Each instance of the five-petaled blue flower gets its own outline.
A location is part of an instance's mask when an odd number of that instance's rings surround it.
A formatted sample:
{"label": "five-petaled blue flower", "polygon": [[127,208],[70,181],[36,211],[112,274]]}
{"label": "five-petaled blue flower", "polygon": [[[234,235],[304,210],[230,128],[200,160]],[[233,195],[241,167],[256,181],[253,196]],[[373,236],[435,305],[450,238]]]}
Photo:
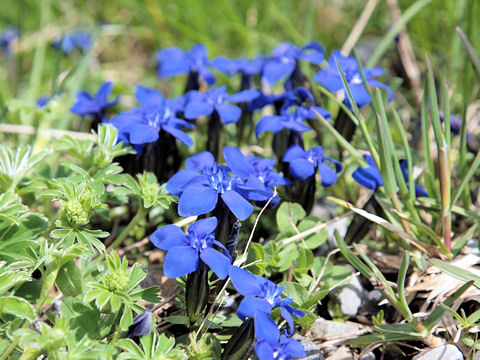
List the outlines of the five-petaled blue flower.
{"label": "five-petaled blue flower", "polygon": [[231,95],[227,94],[226,85],[203,92],[193,90],[188,93],[188,99],[185,108],[184,114],[187,119],[194,119],[202,116],[211,115],[215,110],[224,124],[228,124],[237,122],[241,115],[241,108],[238,106],[229,104],[228,102],[235,103],[246,102],[258,97],[260,93],[256,90],[251,89],[242,91]]}
{"label": "five-petaled blue flower", "polygon": [[[352,174],[353,179],[358,183],[363,186],[369,189],[374,190],[383,185],[383,180],[380,172],[371,155],[366,153],[363,158],[368,162],[368,167],[360,167],[355,170]],[[409,176],[408,171],[408,162],[404,159],[400,159],[399,163],[402,173],[404,179],[407,184],[407,188],[409,186],[408,181]],[[416,197],[428,197],[428,191],[417,184],[415,186],[415,193]]]}
{"label": "five-petaled blue flower", "polygon": [[[285,162],[290,163],[289,168],[290,172],[295,179],[299,180],[303,180],[311,176],[318,170],[321,178],[321,185],[327,187],[333,185],[337,180],[337,175],[342,171],[343,167],[340,162],[332,158],[325,156],[323,148],[320,146],[316,146],[306,150],[298,145],[292,145],[286,152],[282,160]],[[325,163],[330,162],[335,166],[335,170]]]}
{"label": "five-petaled blue flower", "polygon": [[139,145],[158,141],[160,130],[170,134],[187,146],[191,146],[193,142],[192,138],[181,130],[183,127],[191,128],[194,126],[186,121],[177,117],[178,112],[182,110],[184,101],[183,97],[171,99],[165,99],[161,93],[155,90],[138,85],[135,91],[135,96],[142,107],[134,108],[129,112],[120,114],[113,118],[111,122],[128,140],[128,143]]}
{"label": "five-petaled blue flower", "polygon": [[19,34],[18,32],[19,31],[14,28],[6,28],[0,32],[0,51],[6,55],[7,55],[11,53],[11,47],[14,40],[18,38]]}
{"label": "five-petaled blue flower", "polygon": [[245,182],[237,176],[233,175],[231,169],[227,166],[217,164],[213,156],[210,152],[202,152],[191,157],[186,160],[186,169],[178,172],[168,180],[166,187],[169,192],[175,195],[179,196],[178,207],[178,212],[180,216],[196,216],[208,213],[216,207],[219,195],[224,202],[233,214],[240,220],[245,220],[252,212],[254,208],[248,201],[249,197],[248,192],[253,191],[261,192],[263,188],[258,188],[258,182]]}
{"label": "five-petaled blue flower", "polygon": [[[255,131],[257,137],[264,132],[270,131],[276,133],[283,129],[287,129],[299,133],[303,133],[312,129],[304,123],[306,119],[312,119],[316,118],[316,114],[312,109],[308,109],[300,106],[301,107],[291,107],[282,109],[281,115],[264,115],[257,124]],[[330,113],[320,107],[312,106],[323,118],[330,119]]]}
{"label": "five-petaled blue flower", "polygon": [[196,44],[189,50],[185,51],[177,47],[172,47],[160,50],[157,52],[156,56],[160,63],[158,69],[158,75],[161,77],[168,77],[181,74],[194,73],[204,80],[206,84],[210,86],[214,84],[216,80],[214,75],[209,68],[209,62],[207,50],[203,44]]}
{"label": "five-petaled blue flower", "polygon": [[313,41],[303,47],[298,47],[288,42],[282,42],[273,50],[271,56],[267,59],[263,68],[262,76],[270,84],[274,84],[283,78],[291,75],[297,65],[299,60],[304,60],[316,65],[320,65],[324,60],[324,48],[318,43]]}
{"label": "five-petaled blue flower", "polygon": [[63,35],[62,37],[54,41],[54,46],[57,50],[61,50],[63,53],[67,55],[77,48],[81,50],[86,50],[90,47],[91,43],[91,36],[85,31],[80,30],[75,32]]}
{"label": "five-petaled blue flower", "polygon": [[277,327],[272,326],[267,338],[257,341],[254,346],[255,352],[258,360],[288,360],[298,358],[303,358],[307,356],[303,346],[301,343],[285,335],[281,334]]}
{"label": "five-petaled blue flower", "polygon": [[221,56],[219,56],[211,61],[211,66],[215,69],[229,76],[236,74],[240,74],[244,76],[252,76],[261,72],[265,59],[261,56],[252,59],[242,58],[235,59],[231,59]]}
{"label": "five-petaled blue flower", "polygon": [[[229,269],[231,266],[231,258],[227,249],[219,242],[215,238],[213,232],[217,225],[217,217],[209,217],[195,222],[188,227],[188,234],[185,234],[177,225],[166,225],[155,231],[151,236],[151,241],[156,247],[167,251],[165,258],[163,267],[165,276],[169,278],[177,278],[194,272],[198,267],[200,258],[220,279],[225,279],[228,275]],[[217,246],[223,251],[223,253],[213,248],[213,244]]]}
{"label": "five-petaled blue flower", "polygon": [[75,102],[70,109],[72,112],[81,116],[91,116],[97,119],[102,119],[104,115],[105,109],[114,105],[120,101],[118,97],[111,101],[108,101],[108,97],[109,97],[112,90],[113,86],[112,82],[104,82],[99,88],[94,96],[85,91],[81,91],[76,94]]}
{"label": "five-petaled blue flower", "polygon": [[[252,182],[256,182],[256,188],[262,190],[247,193],[249,200],[260,201],[268,201],[273,194],[273,188],[278,185],[291,185],[291,182],[273,169],[275,162],[273,159],[260,158],[253,155],[245,156],[239,149],[232,146],[226,146],[223,150],[223,154],[226,162],[236,176],[249,181],[249,184],[253,185]],[[274,203],[278,203],[278,195],[273,201]]]}
{"label": "five-petaled blue flower", "polygon": [[[317,73],[312,79],[318,82],[323,86],[333,92],[337,92],[344,89],[342,79],[339,71],[337,67],[337,61],[344,74],[354,100],[359,108],[366,106],[371,102],[368,92],[363,83],[363,79],[358,66],[357,60],[353,57],[346,57],[341,54],[339,50],[335,50],[329,58],[328,65]],[[393,97],[393,91],[387,86],[374,78],[383,75],[384,69],[377,67],[371,68],[364,68],[365,78],[370,86],[387,90],[389,102]],[[352,107],[345,90],[345,104],[351,108]]]}
{"label": "five-petaled blue flower", "polygon": [[276,133],[283,129],[287,129],[299,133],[311,130],[311,128],[304,124],[306,119],[316,119],[316,111],[323,117],[328,120],[332,117],[327,110],[314,105],[314,99],[312,94],[306,88],[299,87],[279,95],[262,95],[257,98],[251,106],[255,109],[260,108],[270,103],[277,102],[282,102],[280,115],[264,115],[257,124],[255,131],[257,138],[262,133],[269,131]]}
{"label": "five-petaled blue flower", "polygon": [[261,334],[270,332],[264,328],[270,328],[271,323],[265,320],[259,322],[259,313],[269,315],[275,307],[279,307],[282,316],[287,322],[289,328],[288,335],[293,334],[294,326],[292,315],[296,317],[304,317],[306,314],[290,305],[293,301],[293,298],[283,298],[279,295],[283,294],[284,287],[279,287],[271,281],[258,275],[254,275],[247,271],[232,265],[229,274],[233,285],[239,293],[245,297],[241,302],[237,311],[237,314],[242,320],[248,317],[253,317],[255,320],[255,332],[258,338],[265,338]]}

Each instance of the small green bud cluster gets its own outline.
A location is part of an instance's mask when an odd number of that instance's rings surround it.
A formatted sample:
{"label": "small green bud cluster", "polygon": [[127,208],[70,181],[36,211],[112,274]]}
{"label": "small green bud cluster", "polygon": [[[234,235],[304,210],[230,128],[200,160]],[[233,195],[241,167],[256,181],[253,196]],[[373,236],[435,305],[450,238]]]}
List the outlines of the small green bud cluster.
{"label": "small green bud cluster", "polygon": [[111,291],[116,291],[123,292],[127,290],[129,285],[130,279],[128,275],[124,272],[120,270],[112,271],[108,274],[102,278],[102,283]]}
{"label": "small green bud cluster", "polygon": [[81,226],[87,224],[89,219],[89,213],[78,199],[71,199],[64,204],[65,215],[69,223],[75,226]]}

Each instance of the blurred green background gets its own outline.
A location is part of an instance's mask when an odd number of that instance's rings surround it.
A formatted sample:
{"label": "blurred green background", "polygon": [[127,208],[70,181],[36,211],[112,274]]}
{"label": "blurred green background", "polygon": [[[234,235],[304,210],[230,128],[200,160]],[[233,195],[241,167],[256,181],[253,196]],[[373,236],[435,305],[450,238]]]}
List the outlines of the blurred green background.
{"label": "blurred green background", "polygon": [[[0,16],[0,30],[7,27],[17,27],[21,34],[15,57],[15,65],[0,57],[0,67],[4,67],[0,79],[5,80],[0,87],[0,95],[4,102],[15,96],[31,101],[40,95],[52,93],[66,71],[79,70],[71,84],[66,83],[72,91],[83,87],[93,91],[104,78],[114,80],[117,88],[126,85],[130,86],[140,83],[151,86],[158,86],[154,58],[155,53],[159,48],[176,45],[185,49],[200,41],[208,47],[211,59],[219,54],[230,57],[268,54],[277,43],[287,40],[301,46],[311,40],[319,41],[328,52],[341,47],[368,1],[348,0],[261,0],[125,0],[109,1],[89,0],[83,1],[61,0],[5,0]],[[463,97],[453,104],[454,109],[459,109],[463,100],[471,100],[478,92],[473,82],[468,81],[473,72],[454,28],[461,25],[476,48],[480,49],[480,6],[476,0],[433,0],[419,10],[408,23],[407,27],[420,68],[423,69],[423,53],[429,53],[437,76],[454,84],[461,84]],[[81,70],[81,56],[64,59],[50,46],[53,39],[80,27],[96,34],[96,43],[87,65]],[[368,56],[394,23],[387,0],[380,0],[356,46]],[[398,55],[394,43],[390,45],[380,64],[386,68],[390,76],[400,76]],[[398,0],[398,5],[403,13],[416,2],[411,0]]]}

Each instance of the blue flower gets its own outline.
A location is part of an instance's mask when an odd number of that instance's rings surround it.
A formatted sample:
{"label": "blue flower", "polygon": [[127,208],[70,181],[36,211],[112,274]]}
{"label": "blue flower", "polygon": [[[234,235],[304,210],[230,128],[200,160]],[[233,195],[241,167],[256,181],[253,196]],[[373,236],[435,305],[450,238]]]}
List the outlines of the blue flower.
{"label": "blue flower", "polygon": [[177,115],[183,108],[184,99],[182,97],[173,99],[164,99],[161,93],[155,90],[141,86],[136,86],[135,95],[141,106],[133,109],[129,112],[120,114],[113,118],[111,122],[128,139],[128,143],[139,145],[158,141],[160,130],[170,134],[187,146],[193,145],[193,141],[190,136],[181,131],[182,128],[191,128],[194,126],[186,121],[177,117]]}
{"label": "blue flower", "polygon": [[113,86],[112,82],[104,82],[93,96],[85,91],[79,91],[76,95],[75,103],[71,106],[70,111],[83,117],[86,116],[91,116],[96,119],[102,119],[104,115],[105,109],[114,105],[120,101],[118,97],[111,101],[108,101],[108,97],[109,97],[112,90]]}
{"label": "blue flower", "polygon": [[208,213],[216,207],[219,195],[232,213],[240,220],[244,220],[249,217],[254,208],[248,201],[249,197],[248,193],[252,191],[260,192],[264,189],[257,188],[258,182],[253,184],[249,181],[245,182],[240,178],[233,175],[230,168],[216,163],[213,156],[210,152],[203,152],[186,159],[186,169],[178,172],[168,180],[166,187],[169,192],[175,195],[179,196],[178,207],[178,212],[180,216],[196,216]]}
{"label": "blue flower", "polygon": [[283,102],[279,115],[264,115],[257,124],[255,131],[257,138],[262,133],[269,131],[276,133],[283,129],[287,129],[297,133],[301,133],[312,129],[303,123],[308,119],[316,119],[316,111],[327,120],[332,117],[328,111],[313,104],[314,100],[313,95],[306,89],[302,87],[298,87],[291,91],[287,91],[281,95],[271,96],[261,95],[255,105],[255,108],[259,108],[274,102]]}
{"label": "blue flower", "polygon": [[375,191],[378,187],[383,186],[383,180],[377,166],[374,161],[371,155],[365,153],[364,158],[368,164],[368,167],[360,167],[355,170],[352,174],[353,179],[358,183],[363,186],[367,188]]}
{"label": "blue flower", "polygon": [[242,58],[235,59],[231,59],[221,56],[219,56],[211,61],[211,66],[215,69],[230,76],[236,74],[240,74],[244,76],[252,76],[261,72],[264,62],[264,58],[260,56],[252,59]]}
{"label": "blue flower", "polygon": [[[282,160],[285,162],[290,163],[289,169],[294,178],[298,180],[303,180],[311,176],[318,170],[321,178],[321,185],[327,187],[333,185],[337,180],[337,175],[342,171],[343,167],[340,162],[332,158],[325,156],[323,148],[320,146],[316,146],[305,151],[303,148],[298,145],[292,145],[285,154]],[[330,162],[335,166],[335,170],[325,163]]]}
{"label": "blue flower", "polygon": [[[268,201],[273,194],[273,188],[278,185],[289,185],[292,183],[273,169],[275,162],[274,160],[261,158],[251,155],[245,156],[239,149],[232,146],[226,146],[223,150],[223,155],[227,164],[232,170],[235,175],[245,180],[249,180],[249,184],[256,183],[256,188],[263,191],[249,192],[248,195],[249,200],[262,201]],[[277,197],[273,201],[278,203],[279,198]]]}
{"label": "blue flower", "polygon": [[6,55],[10,54],[11,52],[11,46],[14,40],[18,38],[19,34],[17,29],[11,28],[6,28],[0,32],[0,51]]}
{"label": "blue flower", "polygon": [[36,103],[39,108],[43,108],[47,105],[51,98],[49,97],[51,96],[44,95],[37,97]]}
{"label": "blue flower", "polygon": [[[367,167],[360,167],[355,170],[352,174],[353,179],[358,183],[363,186],[369,189],[374,190],[383,185],[383,180],[380,172],[373,159],[371,155],[365,153],[364,158],[367,162],[369,166]],[[400,159],[399,163],[402,173],[404,179],[407,184],[407,188],[409,186],[408,181],[409,176],[408,173],[408,162],[404,159]],[[415,193],[416,197],[428,197],[428,193],[425,189],[418,185],[415,185]]]}
{"label": "blue flower", "polygon": [[291,75],[298,64],[298,60],[304,60],[316,65],[320,65],[324,60],[324,50],[322,46],[316,42],[312,42],[302,47],[298,47],[288,42],[282,42],[274,49],[270,57],[266,61],[263,70],[262,75],[269,84],[274,84],[283,78]]}
{"label": "blue flower", "polygon": [[86,32],[81,30],[68,34],[66,34],[54,41],[54,46],[57,50],[61,50],[66,55],[70,54],[73,50],[77,48],[84,51],[90,47],[91,43],[91,36]]}
{"label": "blue flower", "polygon": [[288,360],[296,358],[303,358],[307,356],[303,346],[301,343],[291,338],[284,335],[280,335],[278,328],[275,333],[272,326],[272,336],[266,339],[257,341],[254,346],[256,355],[259,360]]}
{"label": "blue flower", "polygon": [[[408,169],[408,163],[406,159],[402,159],[398,161],[405,181],[407,183],[407,187],[409,186],[408,181],[409,176]],[[427,197],[429,196],[428,191],[417,184],[415,184],[415,195],[417,198],[420,197]]]}
{"label": "blue flower", "polygon": [[[220,279],[225,279],[228,275],[229,269],[231,266],[231,257],[226,248],[219,242],[215,238],[213,232],[217,225],[217,218],[212,217],[199,220],[190,225],[186,235],[177,225],[166,225],[155,231],[151,236],[151,241],[156,247],[167,251],[165,258],[163,267],[165,276],[169,278],[177,278],[191,273],[197,270],[200,258]],[[213,244],[217,246],[223,251],[223,253],[213,248]]]}
{"label": "blue flower", "polygon": [[172,47],[164,49],[157,52],[156,56],[160,63],[157,71],[160,77],[170,77],[175,75],[191,73],[196,73],[210,86],[214,84],[216,80],[212,72],[209,68],[209,62],[207,50],[203,44],[196,44],[189,50],[185,51],[177,47]]}
{"label": "blue flower", "polygon": [[134,319],[133,323],[129,326],[128,331],[127,338],[138,338],[143,336],[147,334],[150,330],[152,322],[152,314],[151,310],[147,308],[140,314]]}
{"label": "blue flower", "polygon": [[[306,119],[312,119],[316,118],[316,115],[312,109],[307,109],[303,107],[291,107],[289,108],[283,108],[280,115],[264,115],[257,124],[255,131],[257,137],[264,132],[270,131],[276,133],[284,129],[287,129],[297,133],[303,133],[312,129],[304,123]],[[330,113],[320,107],[312,106],[318,113],[327,119],[330,118]]]}
{"label": "blue flower", "polygon": [[305,313],[296,309],[290,305],[294,300],[291,298],[282,298],[279,296],[283,293],[284,287],[279,287],[271,281],[260,276],[254,275],[247,271],[232,265],[229,272],[232,283],[238,292],[245,297],[241,302],[237,311],[237,315],[243,320],[248,317],[255,317],[255,332],[258,339],[262,339],[267,338],[270,331],[264,330],[272,328],[271,323],[266,319],[273,309],[279,306],[282,317],[286,320],[289,327],[288,334],[293,334],[294,326],[292,315],[296,317],[305,317]]}
{"label": "blue flower", "polygon": [[[344,89],[342,79],[337,67],[336,60],[342,70],[350,89],[354,100],[359,108],[363,107],[369,104],[371,100],[367,90],[364,85],[357,61],[354,57],[346,57],[341,54],[337,49],[331,55],[328,62],[328,66],[318,72],[312,79],[318,82],[323,86],[333,92],[337,92]],[[393,91],[387,86],[374,78],[383,75],[384,71],[382,68],[375,67],[373,68],[364,68],[365,78],[370,86],[383,89],[387,91],[389,96],[389,102],[393,97]],[[345,92],[345,104],[351,108],[348,97]]]}
{"label": "blue flower", "polygon": [[226,92],[226,85],[203,92],[193,90],[188,93],[188,98],[184,114],[187,119],[194,119],[203,116],[211,115],[215,110],[224,124],[228,124],[237,122],[241,115],[241,108],[238,106],[229,104],[229,102],[233,103],[237,103],[249,101],[259,96],[260,93],[256,90],[246,90],[230,95]]}

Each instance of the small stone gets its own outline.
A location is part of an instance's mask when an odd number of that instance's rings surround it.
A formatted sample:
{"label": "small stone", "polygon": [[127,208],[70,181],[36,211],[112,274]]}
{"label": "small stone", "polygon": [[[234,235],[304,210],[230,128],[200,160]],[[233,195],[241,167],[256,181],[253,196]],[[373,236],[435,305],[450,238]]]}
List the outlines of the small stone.
{"label": "small stone", "polygon": [[358,359],[363,360],[376,360],[376,356],[375,355],[373,352],[369,352],[369,353],[363,355]]}
{"label": "small stone", "polygon": [[351,325],[334,321],[326,320],[322,318],[318,318],[315,322],[310,330],[311,337],[316,338],[322,338],[330,336],[341,335],[345,335],[345,334],[357,332],[361,328]]}
{"label": "small stone", "polygon": [[350,349],[344,346],[340,347],[332,354],[325,360],[353,360],[354,358],[352,353]]}
{"label": "small stone", "polygon": [[353,276],[350,281],[350,283],[346,285],[336,289],[330,293],[330,297],[332,300],[340,305],[340,311],[344,314],[348,316],[353,317],[357,315],[360,308],[363,300],[365,296],[363,287],[360,280],[358,276]]}
{"label": "small stone", "polygon": [[304,347],[304,349],[307,355],[308,356],[302,359],[306,360],[325,360],[323,353],[320,349],[315,343],[308,339],[298,334],[295,334],[291,337],[295,340],[299,341]]}
{"label": "small stone", "polygon": [[328,242],[331,247],[336,248],[338,247],[337,244],[334,234],[335,230],[337,230],[339,234],[340,238],[344,238],[347,231],[350,220],[349,218],[342,218],[327,227],[327,236]]}
{"label": "small stone", "polygon": [[464,359],[463,355],[459,349],[455,346],[451,344],[447,344],[425,351],[415,356],[412,360],[462,360]]}
{"label": "small stone", "polygon": [[467,242],[465,250],[467,254],[471,254],[478,255],[480,254],[479,244],[478,239],[474,238],[472,238]]}

